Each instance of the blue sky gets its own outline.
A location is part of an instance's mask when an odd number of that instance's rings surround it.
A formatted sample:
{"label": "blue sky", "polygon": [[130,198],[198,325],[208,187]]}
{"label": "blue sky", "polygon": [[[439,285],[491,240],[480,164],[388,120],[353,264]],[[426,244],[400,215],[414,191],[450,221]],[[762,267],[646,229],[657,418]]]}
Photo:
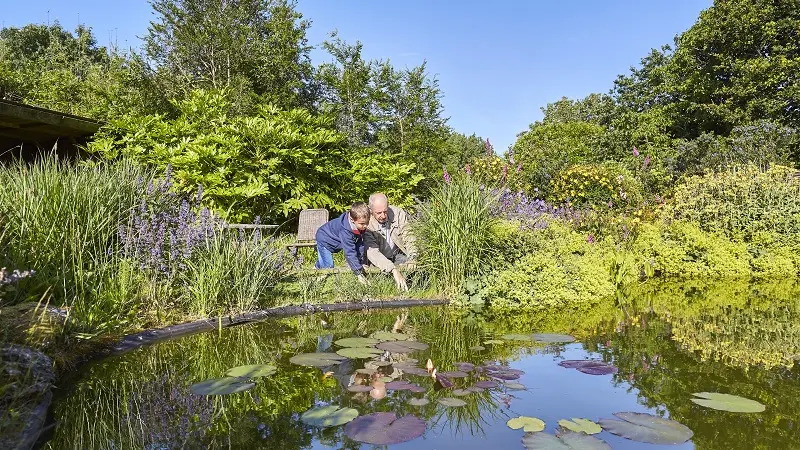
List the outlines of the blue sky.
{"label": "blue sky", "polygon": [[[366,58],[388,58],[398,67],[415,66],[427,60],[429,71],[438,77],[444,96],[445,115],[450,118],[449,124],[458,131],[489,138],[499,153],[514,142],[516,134],[527,129],[529,123],[541,118],[541,107],[564,96],[576,98],[595,92],[607,92],[618,74],[624,73],[652,48],[672,42],[674,36],[690,27],[696,20],[700,11],[711,6],[712,0],[577,0],[437,1],[299,0],[298,10],[313,23],[308,35],[311,45],[320,45],[335,28],[346,41],[362,41]],[[148,2],[143,0],[110,1],[106,0],[0,0],[14,7],[1,9],[0,26],[16,26],[57,20],[68,29],[82,22],[92,27],[101,44],[116,42],[121,47],[138,47],[153,15]],[[312,57],[317,64],[327,59],[323,52],[315,52]]]}

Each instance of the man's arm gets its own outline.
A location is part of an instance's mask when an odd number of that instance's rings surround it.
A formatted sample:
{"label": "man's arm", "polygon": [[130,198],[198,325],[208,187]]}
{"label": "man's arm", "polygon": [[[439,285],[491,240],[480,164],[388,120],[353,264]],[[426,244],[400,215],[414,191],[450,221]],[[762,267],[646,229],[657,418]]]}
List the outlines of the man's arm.
{"label": "man's arm", "polygon": [[366,255],[370,262],[384,272],[387,273],[391,272],[395,267],[394,263],[387,258],[380,250],[380,244],[377,236],[377,232],[369,231],[369,230],[365,232],[364,239],[364,243],[366,247]]}

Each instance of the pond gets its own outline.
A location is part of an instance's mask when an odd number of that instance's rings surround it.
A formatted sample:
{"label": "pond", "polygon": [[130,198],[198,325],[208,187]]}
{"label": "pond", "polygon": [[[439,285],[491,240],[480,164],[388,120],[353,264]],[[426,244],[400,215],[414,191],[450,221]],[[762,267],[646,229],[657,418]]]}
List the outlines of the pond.
{"label": "pond", "polygon": [[[99,361],[84,368],[62,391],[54,406],[55,429],[45,449],[163,449],[182,448],[367,449],[389,442],[392,449],[524,449],[523,436],[529,448],[700,449],[800,449],[800,373],[796,368],[800,345],[800,288],[788,283],[687,283],[637,286],[599,304],[575,309],[514,314],[492,319],[439,307],[312,315],[247,325],[184,337]],[[565,431],[558,421],[585,418],[604,427],[583,447],[540,447]],[[226,395],[199,395],[209,386],[196,383],[223,377],[229,369],[254,364],[273,366],[259,368],[264,375],[215,386],[227,390],[247,389]],[[544,421],[544,431],[535,433],[509,427],[509,420],[522,416]],[[729,393],[751,401],[704,402],[693,393]],[[644,427],[623,421],[649,416],[614,414],[624,412],[646,413],[666,419]],[[665,436],[683,442],[668,446],[623,438]],[[295,356],[310,353],[328,353],[329,363],[318,362],[320,356]],[[725,412],[726,405],[758,412]],[[304,415],[309,409],[328,405],[334,408]],[[425,366],[429,358],[437,372],[435,378]],[[522,419],[534,430],[538,421]],[[545,335],[535,333],[567,334],[575,338]],[[339,340],[373,336],[367,340]]]}

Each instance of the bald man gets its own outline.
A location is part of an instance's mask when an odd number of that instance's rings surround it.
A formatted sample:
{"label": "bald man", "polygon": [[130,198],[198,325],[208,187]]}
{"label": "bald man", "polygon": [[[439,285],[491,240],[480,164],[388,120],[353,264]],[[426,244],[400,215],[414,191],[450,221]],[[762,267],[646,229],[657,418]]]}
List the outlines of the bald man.
{"label": "bald man", "polygon": [[410,231],[409,215],[402,209],[395,206],[390,206],[387,196],[382,193],[374,193],[369,198],[369,205],[371,216],[364,240],[368,260],[384,272],[392,275],[398,288],[404,291],[408,289],[405,277],[397,269],[396,264],[412,262],[416,255],[415,241]]}

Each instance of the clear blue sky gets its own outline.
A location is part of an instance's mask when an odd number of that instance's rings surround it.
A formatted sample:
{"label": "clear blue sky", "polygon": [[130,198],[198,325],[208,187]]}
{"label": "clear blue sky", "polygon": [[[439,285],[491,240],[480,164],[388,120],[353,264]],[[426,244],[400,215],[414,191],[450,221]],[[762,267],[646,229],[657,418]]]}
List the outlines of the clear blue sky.
{"label": "clear blue sky", "polygon": [[[541,118],[540,107],[562,97],[582,97],[593,92],[607,92],[618,74],[625,72],[651,49],[672,42],[674,36],[690,27],[696,20],[700,11],[712,5],[712,0],[574,0],[441,1],[421,0],[387,1],[361,0],[299,0],[298,10],[313,23],[308,36],[311,44],[319,45],[334,28],[347,41],[361,40],[367,58],[389,58],[397,67],[415,66],[427,59],[429,71],[438,77],[444,96],[445,115],[450,117],[449,124],[458,131],[489,138],[501,153],[529,123]],[[69,29],[82,22],[92,27],[102,45],[116,40],[120,47],[138,47],[153,15],[146,0],[0,0],[0,25],[19,26],[56,20]],[[324,53],[314,52],[314,63],[322,62],[326,57]]]}

